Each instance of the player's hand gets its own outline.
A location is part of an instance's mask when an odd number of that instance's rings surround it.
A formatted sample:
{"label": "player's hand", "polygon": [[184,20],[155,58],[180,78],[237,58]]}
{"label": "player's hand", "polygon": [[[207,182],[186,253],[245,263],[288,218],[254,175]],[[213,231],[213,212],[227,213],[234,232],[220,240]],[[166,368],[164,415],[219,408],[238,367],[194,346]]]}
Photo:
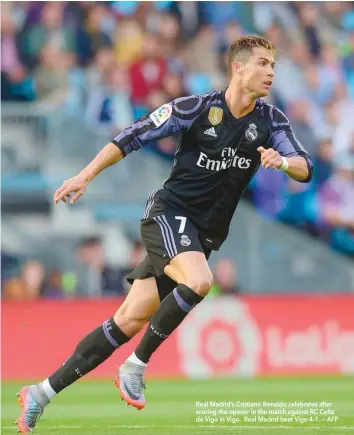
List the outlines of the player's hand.
{"label": "player's hand", "polygon": [[70,204],[74,204],[84,193],[88,185],[88,181],[81,176],[78,175],[74,177],[65,181],[59,189],[57,189],[54,195],[54,203],[56,204],[60,201],[67,202],[67,198],[70,199]]}
{"label": "player's hand", "polygon": [[262,147],[257,147],[257,151],[261,153],[261,163],[264,168],[268,168],[279,169],[282,167],[283,161],[279,153],[273,149],[272,148],[266,149]]}

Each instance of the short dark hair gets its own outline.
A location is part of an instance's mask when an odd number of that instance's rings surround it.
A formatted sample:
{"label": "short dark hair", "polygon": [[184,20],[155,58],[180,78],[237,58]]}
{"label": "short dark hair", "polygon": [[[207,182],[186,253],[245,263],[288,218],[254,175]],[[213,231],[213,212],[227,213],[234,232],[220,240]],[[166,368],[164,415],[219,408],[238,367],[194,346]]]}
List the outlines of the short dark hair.
{"label": "short dark hair", "polygon": [[249,55],[252,53],[252,49],[256,47],[262,47],[272,52],[275,57],[276,51],[274,46],[271,42],[264,38],[256,35],[252,35],[250,36],[246,36],[240,37],[233,41],[228,50],[227,63],[228,71],[230,78],[232,71],[232,64],[235,60],[241,53],[245,53]]}

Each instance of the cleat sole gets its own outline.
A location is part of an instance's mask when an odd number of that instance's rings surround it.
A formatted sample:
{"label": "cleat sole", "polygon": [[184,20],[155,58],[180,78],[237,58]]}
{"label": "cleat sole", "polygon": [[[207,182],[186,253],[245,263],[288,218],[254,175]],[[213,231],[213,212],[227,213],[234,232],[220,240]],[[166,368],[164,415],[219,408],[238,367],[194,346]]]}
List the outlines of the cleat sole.
{"label": "cleat sole", "polygon": [[129,405],[139,410],[142,410],[145,406],[145,404],[137,403],[136,401],[132,400],[128,397],[124,395],[123,391],[120,389],[120,385],[119,378],[120,377],[116,376],[115,381],[115,386],[120,390],[120,394],[121,400],[124,400],[127,404],[128,407]]}
{"label": "cleat sole", "polygon": [[20,417],[16,420],[16,423],[18,428],[17,433],[22,433],[26,434],[27,433],[31,433],[32,431],[26,424],[23,420],[24,420],[24,403],[23,394],[26,390],[29,387],[24,387],[21,391],[16,394],[18,403],[21,408],[21,413]]}

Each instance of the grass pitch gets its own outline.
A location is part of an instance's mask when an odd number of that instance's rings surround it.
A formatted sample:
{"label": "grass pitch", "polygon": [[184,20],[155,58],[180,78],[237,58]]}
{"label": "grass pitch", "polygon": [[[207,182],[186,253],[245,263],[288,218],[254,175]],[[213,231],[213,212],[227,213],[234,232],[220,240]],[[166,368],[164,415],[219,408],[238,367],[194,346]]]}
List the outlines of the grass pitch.
{"label": "grass pitch", "polygon": [[[46,409],[34,432],[40,435],[181,435],[195,434],[199,435],[258,434],[264,435],[289,434],[313,435],[322,434],[354,434],[354,377],[319,377],[317,378],[267,378],[245,379],[215,379],[199,381],[173,380],[148,380],[146,393],[147,405],[143,411],[137,411],[120,400],[119,391],[113,387],[113,381],[99,381],[83,380],[63,391]],[[253,422],[245,422],[242,416],[238,416],[240,421],[228,421],[226,417],[229,411],[226,407],[217,408],[208,405],[213,401],[272,402],[332,402],[330,408],[335,414],[319,414],[310,421],[274,422],[257,421]],[[21,386],[28,383],[6,383],[2,383],[2,434],[8,435],[17,433],[13,423],[18,416],[20,408],[17,404],[15,395]],[[224,421],[220,421],[220,414],[215,415],[218,421],[205,420],[207,414],[202,415],[203,421],[196,423],[196,410],[204,408],[196,407],[197,401],[209,404],[203,409],[224,410],[223,417]]]}

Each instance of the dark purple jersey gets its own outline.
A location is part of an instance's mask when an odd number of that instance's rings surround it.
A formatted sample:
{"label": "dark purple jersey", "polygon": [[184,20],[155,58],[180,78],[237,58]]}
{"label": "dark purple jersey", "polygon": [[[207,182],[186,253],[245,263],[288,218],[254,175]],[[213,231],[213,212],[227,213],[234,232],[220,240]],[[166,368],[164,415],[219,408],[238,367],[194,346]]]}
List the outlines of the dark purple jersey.
{"label": "dark purple jersey", "polygon": [[280,110],[262,99],[258,99],[252,112],[238,119],[232,115],[225,101],[225,91],[216,91],[211,93],[180,98],[164,105],[150,114],[141,118],[130,127],[114,138],[113,142],[120,148],[124,156],[158,139],[179,133],[179,140],[171,173],[161,189],[149,196],[149,203],[157,202],[164,206],[173,207],[182,212],[187,218],[191,219],[199,230],[206,244],[216,251],[227,236],[231,220],[240,198],[260,165],[260,154],[256,149],[261,146],[274,149],[286,157],[300,156],[306,159],[309,170],[309,176],[305,183],[311,180],[313,167],[310,156],[296,138],[287,118]]}

